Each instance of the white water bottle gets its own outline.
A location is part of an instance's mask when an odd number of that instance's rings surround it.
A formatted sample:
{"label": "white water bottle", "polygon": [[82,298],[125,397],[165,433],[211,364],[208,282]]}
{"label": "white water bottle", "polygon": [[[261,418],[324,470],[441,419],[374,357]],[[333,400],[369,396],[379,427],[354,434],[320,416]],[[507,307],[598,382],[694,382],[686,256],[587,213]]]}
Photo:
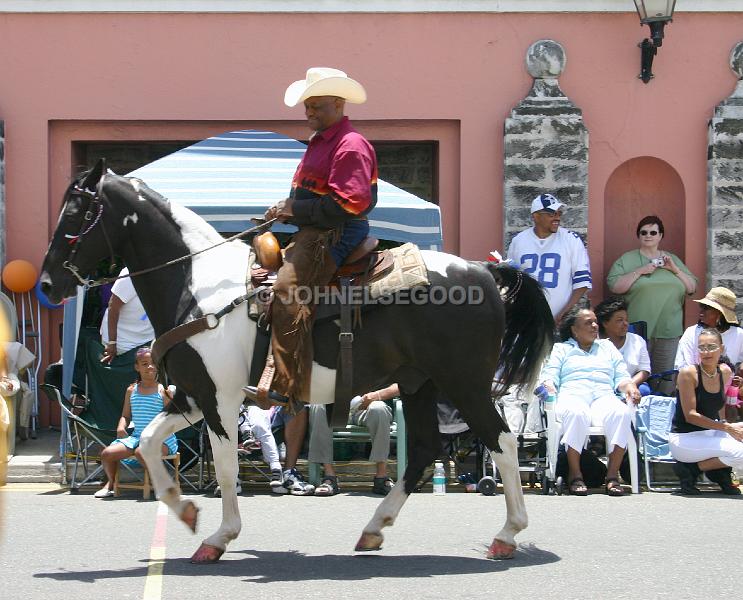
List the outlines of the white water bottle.
{"label": "white water bottle", "polygon": [[442,461],[435,461],[434,469],[433,474],[433,495],[444,495],[446,492],[446,475]]}

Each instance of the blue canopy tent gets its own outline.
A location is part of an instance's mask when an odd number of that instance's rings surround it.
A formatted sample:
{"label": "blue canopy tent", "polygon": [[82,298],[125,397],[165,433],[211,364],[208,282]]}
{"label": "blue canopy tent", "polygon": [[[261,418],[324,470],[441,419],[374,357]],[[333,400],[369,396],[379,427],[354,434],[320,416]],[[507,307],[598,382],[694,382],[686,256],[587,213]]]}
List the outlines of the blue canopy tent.
{"label": "blue canopy tent", "polygon": [[[250,228],[250,218],[262,216],[266,209],[288,195],[293,174],[306,149],[303,143],[280,134],[264,131],[248,130],[224,133],[207,139],[162,158],[130,173],[167,198],[189,208],[201,216],[219,231],[234,233]],[[412,242],[425,249],[442,249],[442,235],[440,211],[437,206],[380,179],[378,183],[378,204],[369,215],[372,236],[402,242]],[[276,225],[274,231],[293,231],[293,227],[285,225]]]}
{"label": "blue canopy tent", "polygon": [[[266,209],[288,195],[293,174],[306,149],[304,143],[273,132],[249,130],[224,133],[189,146],[127,174],[139,178],[165,197],[191,209],[222,233],[235,233],[252,227],[251,218],[262,216]],[[378,183],[378,204],[369,215],[372,236],[387,240],[416,243],[420,248],[441,250],[442,246],[442,231],[439,207],[380,179]],[[78,296],[64,306],[63,358],[63,394],[69,398],[84,290],[79,288]],[[295,227],[279,224],[272,228],[277,231],[294,231]],[[64,456],[66,435],[63,427],[61,450]]]}

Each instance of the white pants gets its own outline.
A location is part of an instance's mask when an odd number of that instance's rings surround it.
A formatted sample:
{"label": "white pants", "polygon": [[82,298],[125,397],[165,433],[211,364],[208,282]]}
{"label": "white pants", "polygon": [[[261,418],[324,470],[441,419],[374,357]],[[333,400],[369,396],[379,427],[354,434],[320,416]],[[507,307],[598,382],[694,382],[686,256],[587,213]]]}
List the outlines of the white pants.
{"label": "white pants", "polygon": [[561,443],[581,453],[585,446],[591,426],[603,426],[607,445],[607,453],[611,453],[616,445],[625,449],[631,434],[631,411],[618,397],[612,394],[603,395],[594,399],[589,389],[586,393],[577,393],[573,390],[560,391],[556,405],[556,417],[562,424],[562,434]]}
{"label": "white pants", "polygon": [[242,407],[241,411],[245,418],[240,424],[239,428],[241,432],[252,431],[253,437],[260,442],[264,461],[268,464],[270,469],[281,469],[277,445],[270,426],[270,410],[263,410],[254,405],[251,405]]}
{"label": "white pants", "polygon": [[[381,401],[372,401],[366,410],[352,412],[350,416],[350,422],[355,425],[368,427],[372,441],[372,446],[369,461],[374,463],[387,461],[390,450],[390,427],[392,420],[392,411],[386,403]],[[328,425],[325,406],[312,403],[309,407],[310,413],[310,438],[308,456],[309,462],[328,464],[333,462],[333,452],[332,431]]]}
{"label": "white pants", "polygon": [[710,430],[685,433],[669,433],[669,444],[673,457],[680,462],[694,463],[713,458],[717,458],[724,464],[739,470],[743,469],[743,442],[738,442],[732,436],[722,431]]}

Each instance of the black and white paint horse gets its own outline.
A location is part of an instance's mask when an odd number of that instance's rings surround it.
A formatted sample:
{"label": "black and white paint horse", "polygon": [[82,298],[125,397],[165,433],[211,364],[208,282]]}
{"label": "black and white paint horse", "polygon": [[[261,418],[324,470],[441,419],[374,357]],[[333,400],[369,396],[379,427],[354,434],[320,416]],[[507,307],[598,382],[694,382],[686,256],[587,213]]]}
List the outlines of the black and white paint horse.
{"label": "black and white paint horse", "polygon": [[[516,547],[514,536],[528,525],[518,469],[516,441],[491,401],[491,386],[497,369],[506,386],[513,383],[533,384],[552,342],[553,320],[542,291],[534,280],[507,266],[468,261],[442,253],[422,251],[432,285],[447,291],[454,286],[480,289],[481,302],[463,305],[457,302],[395,303],[366,312],[354,339],[354,395],[397,382],[400,386],[408,432],[409,462],[404,477],[383,500],[361,534],[356,550],[377,550],[382,546],[382,528],[391,525],[426,468],[440,454],[435,398],[438,392],[452,401],[473,431],[493,451],[505,490],[507,518],[487,551],[490,558],[511,558]],[[173,347],[165,357],[165,370],[178,391],[170,408],[156,417],[143,433],[141,447],[157,495],[195,532],[198,510],[190,499],[182,499],[159,457],[161,443],[168,435],[204,418],[208,426],[218,482],[222,491],[222,522],[217,531],[205,539],[191,562],[215,562],[242,530],[235,488],[237,423],[253,349],[256,327],[242,307],[223,317],[214,329],[202,332]],[[41,277],[42,289],[53,303],[74,294],[78,281],[73,270],[84,276],[93,273],[101,259],[115,253],[133,273],[197,252],[223,241],[219,234],[192,211],[167,201],[139,180],[107,173],[102,162],[67,188],[59,220],[45,259]],[[175,264],[134,277],[133,282],[158,337],[178,324],[215,312],[245,293],[245,275],[250,247],[236,240]],[[311,398],[324,403],[333,398],[339,329],[335,321],[330,320],[316,323],[314,334],[316,353],[312,374]]]}

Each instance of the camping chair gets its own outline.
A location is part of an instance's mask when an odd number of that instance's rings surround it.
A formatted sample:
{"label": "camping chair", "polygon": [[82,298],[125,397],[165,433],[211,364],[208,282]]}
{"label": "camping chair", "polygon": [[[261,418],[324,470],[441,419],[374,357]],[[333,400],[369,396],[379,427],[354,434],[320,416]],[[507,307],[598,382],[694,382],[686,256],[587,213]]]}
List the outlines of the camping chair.
{"label": "camping chair", "polygon": [[[547,441],[547,468],[546,472],[549,485],[554,487],[558,494],[562,494],[562,482],[558,480],[556,472],[559,446],[562,433],[561,423],[558,419],[556,409],[553,407],[547,411],[548,426]],[[630,482],[633,495],[640,493],[639,484],[639,471],[637,445],[634,436],[630,436],[628,442],[626,450],[630,465]],[[599,435],[604,436],[603,426],[590,426],[589,431],[589,436]],[[632,411],[632,420],[634,424],[636,411],[634,403],[628,405]]]}
{"label": "camping chair", "polygon": [[[636,429],[638,433],[640,442],[640,450],[644,465],[646,483],[649,490],[657,492],[666,491],[674,491],[678,482],[675,478],[670,481],[653,481],[653,464],[663,463],[670,464],[675,462],[671,454],[668,442],[668,435],[670,431],[676,405],[676,397],[648,395],[642,398],[636,413]],[[672,485],[675,487],[657,487],[658,484],[667,485]]]}
{"label": "camping chair", "polygon": [[[68,437],[63,442],[62,458],[63,478],[64,483],[69,484],[72,493],[76,493],[83,485],[96,482],[103,471],[103,467],[100,463],[100,452],[114,440],[118,437],[115,428],[110,423],[100,423],[96,418],[95,412],[91,410],[84,410],[80,415],[74,413],[78,411],[68,399],[64,398],[59,389],[53,385],[44,383],[39,386],[51,401],[59,404],[62,412],[62,417],[68,421]],[[74,460],[72,477],[68,481],[67,468],[67,463],[70,459]],[[127,469],[133,477],[138,478],[137,474],[132,470],[130,466],[122,462],[123,467]],[[78,481],[78,472],[81,466],[83,471],[83,478]]]}
{"label": "camping chair", "polygon": [[[394,402],[394,413],[393,420],[390,426],[390,440],[396,440],[397,464],[397,481],[402,481],[407,464],[407,450],[406,429],[401,400],[397,398]],[[369,431],[366,427],[358,426],[349,424],[343,429],[333,431],[333,445],[337,442],[371,442],[371,437]],[[316,484],[320,482],[321,465],[317,463],[309,463],[308,470],[308,476],[311,483]]]}

